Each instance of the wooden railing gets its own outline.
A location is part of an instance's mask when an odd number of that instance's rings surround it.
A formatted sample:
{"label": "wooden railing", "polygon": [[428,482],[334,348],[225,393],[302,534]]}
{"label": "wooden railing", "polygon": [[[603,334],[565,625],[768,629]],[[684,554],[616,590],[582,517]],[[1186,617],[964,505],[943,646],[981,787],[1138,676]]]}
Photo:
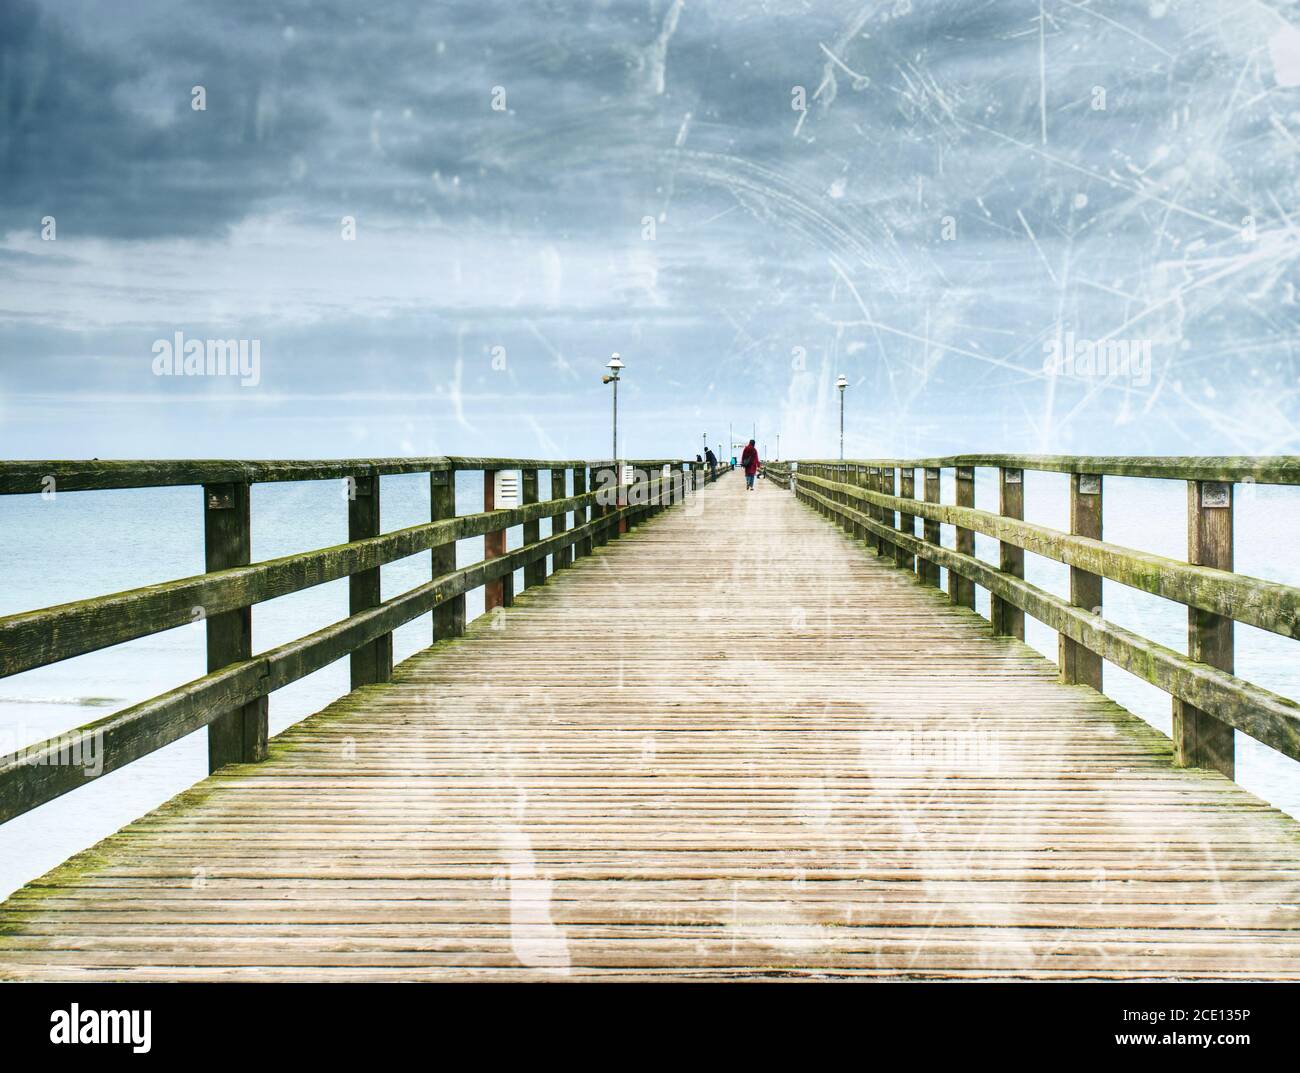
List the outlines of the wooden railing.
{"label": "wooden railing", "polygon": [[[267,755],[269,694],[348,655],[353,688],[388,680],[393,668],[392,631],[431,611],[434,640],[460,635],[465,627],[465,593],[483,586],[486,611],[512,603],[514,572],[523,568],[525,586],[540,584],[552,573],[704,486],[711,478],[704,465],[673,460],[606,462],[451,457],[440,458],[319,461],[120,461],[0,462],[0,496],[185,485],[201,486],[206,560],[204,574],[0,618],[0,678],[199,621],[206,623],[207,675],[83,727],[0,758],[0,823],[208,726],[210,771],[230,762],[258,761]],[[348,515],[348,543],[254,563],[251,559],[250,489],[255,482],[344,480]],[[251,652],[253,605],[345,577],[351,586],[348,618],[264,653]],[[380,477],[427,472],[431,483],[431,521],[384,534],[380,522]],[[380,567],[425,551],[432,552],[432,579],[386,601],[380,597]],[[483,512],[456,516],[455,473],[483,472]],[[519,505],[499,508],[494,501],[497,471],[519,470]],[[484,536],[484,559],[457,569],[456,540]],[[506,552],[506,529],[522,525],[523,546]],[[550,471],[550,499],[539,500],[540,470]],[[93,753],[98,759],[93,771],[69,759]],[[543,518],[551,518],[551,536],[539,536]]]}
{"label": "wooden railing", "polygon": [[763,464],[762,471],[765,479],[772,481],[775,485],[784,489],[790,489],[793,473],[790,462],[768,462]]}
{"label": "wooden railing", "polygon": [[[1300,485],[1300,457],[1122,457],[969,455],[926,459],[818,460],[767,466],[768,477],[838,523],[925,584],[939,585],[941,568],[947,570],[950,601],[974,609],[976,586],[988,589],[993,632],[1024,640],[1026,613],[1059,632],[1059,662],[1062,681],[1103,689],[1103,662],[1111,662],[1172,695],[1175,763],[1234,773],[1234,728],[1293,758],[1300,759],[1300,704],[1234,676],[1234,622],[1240,622],[1290,638],[1300,637],[1300,588],[1233,573],[1234,487],[1244,484]],[[1189,548],[1186,562],[1103,541],[1103,483],[1106,476],[1153,478],[1187,482]],[[1110,622],[1102,614],[1102,578],[1186,605],[1190,618],[1187,656]],[[1024,471],[1069,474],[1070,533],[1025,521]],[[1070,567],[1070,596],[1066,600],[1024,581],[1026,551]],[[997,512],[975,508],[975,469],[990,466],[999,470],[999,503]],[[1000,541],[997,565],[975,557],[976,532]],[[940,503],[941,476],[944,469],[955,470],[955,504]],[[944,524],[956,530],[951,547],[940,544]]]}

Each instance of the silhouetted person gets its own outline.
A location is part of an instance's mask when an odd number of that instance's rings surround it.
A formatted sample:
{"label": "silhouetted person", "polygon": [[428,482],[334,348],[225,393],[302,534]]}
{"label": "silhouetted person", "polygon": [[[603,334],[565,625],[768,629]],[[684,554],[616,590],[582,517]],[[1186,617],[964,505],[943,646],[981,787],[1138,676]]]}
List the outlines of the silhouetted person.
{"label": "silhouetted person", "polygon": [[755,444],[755,440],[751,439],[742,452],[741,461],[745,474],[747,490],[753,490],[756,475],[760,465],[759,456]]}
{"label": "silhouetted person", "polygon": [[706,448],[705,457],[710,469],[710,480],[715,479],[716,475],[717,459],[711,448]]}

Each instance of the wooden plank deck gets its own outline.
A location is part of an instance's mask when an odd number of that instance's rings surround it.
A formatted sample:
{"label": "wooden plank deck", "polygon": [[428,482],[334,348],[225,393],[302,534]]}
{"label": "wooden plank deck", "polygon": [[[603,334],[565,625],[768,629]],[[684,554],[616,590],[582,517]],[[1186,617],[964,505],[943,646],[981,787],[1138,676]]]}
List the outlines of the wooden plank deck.
{"label": "wooden plank deck", "polygon": [[401,665],[393,685],[363,688],[274,740],[268,762],[228,768],[24,889],[0,907],[0,979],[361,980],[869,977],[904,978],[1300,978],[1300,825],[1215,773],[1171,769],[1169,741],[1091,689],[1057,685],[1054,665],[900,573],[772,485],[747,494],[737,474],[521,596],[513,609]]}

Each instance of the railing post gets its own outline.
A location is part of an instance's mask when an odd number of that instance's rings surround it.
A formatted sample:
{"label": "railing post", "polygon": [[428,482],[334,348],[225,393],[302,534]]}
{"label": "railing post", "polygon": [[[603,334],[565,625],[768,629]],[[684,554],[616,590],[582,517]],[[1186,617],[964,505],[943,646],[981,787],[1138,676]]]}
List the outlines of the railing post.
{"label": "railing post", "polygon": [[[875,492],[875,467],[869,466],[857,466],[858,478],[855,484],[866,492]],[[875,548],[879,546],[880,538],[866,525],[857,528],[859,535],[869,548]],[[869,519],[876,520],[876,508],[866,501],[860,501],[853,504],[854,510],[861,510]]]}
{"label": "railing post", "polygon": [[[1000,496],[999,511],[1002,516],[1018,520],[1024,520],[1024,497],[1023,470],[1003,468],[999,470],[1000,478]],[[1025,637],[1025,614],[1019,607],[997,596],[991,595],[990,614],[993,633],[1000,636],[1009,636],[1023,641]],[[1002,572],[1018,578],[1025,577],[1025,554],[1023,549],[1007,542],[999,542],[999,565]]]}
{"label": "railing post", "polygon": [[[573,496],[578,497],[588,493],[588,471],[585,463],[574,467],[573,472]],[[593,547],[593,540],[590,535],[577,541],[573,547],[573,558],[591,555]],[[590,507],[583,507],[575,508],[573,525],[578,529],[588,523]]]}
{"label": "railing post", "polygon": [[[465,627],[465,595],[462,593],[439,605],[433,610],[433,639],[438,640],[463,635]],[[456,513],[455,496],[455,470],[430,472],[431,520],[435,521],[454,517]],[[432,576],[436,578],[454,571],[456,567],[456,543],[452,541],[432,548]]]}
{"label": "railing post", "polygon": [[[857,479],[857,467],[842,462],[839,467],[838,482],[846,485],[853,484]],[[855,531],[855,524],[842,514],[839,519],[840,527],[852,535]],[[846,492],[838,496],[839,503],[857,509],[857,501],[851,502],[850,494]],[[851,470],[855,476],[850,478]]]}
{"label": "railing post", "polygon": [[[948,576],[949,595],[952,603],[974,609],[975,605],[975,582],[961,576],[955,571],[950,570]],[[956,471],[956,505],[966,507],[974,507],[975,501],[974,468],[957,466]],[[956,526],[955,551],[974,557],[975,547],[974,530]]]}
{"label": "railing post", "polygon": [[[840,474],[837,479],[842,483],[863,486],[864,479],[859,468],[842,462],[839,466]],[[841,504],[850,506],[854,509],[866,509],[866,504],[860,504],[846,493],[836,497]],[[855,524],[840,515],[840,523],[843,528],[852,534],[856,531]],[[870,531],[864,528],[863,533],[863,540],[870,539]]]}
{"label": "railing post", "polygon": [[[1234,489],[1231,483],[1190,481],[1188,485],[1189,498],[1188,525],[1188,563],[1230,571],[1234,568]],[[1235,744],[1233,728],[1205,712],[1176,699],[1173,703],[1173,734],[1176,766],[1211,768],[1233,779],[1235,774]],[[1188,653],[1191,659],[1231,673],[1235,667],[1234,624],[1233,619],[1190,607]]]}
{"label": "railing post", "polygon": [[[207,572],[248,565],[251,561],[251,489],[247,482],[203,485],[205,533],[205,568]],[[264,696],[240,708],[222,714],[210,723],[208,729],[209,772],[231,763],[261,761],[267,756],[268,724],[268,698]],[[206,618],[207,670],[211,672],[252,656],[251,605]]]}
{"label": "railing post", "polygon": [[[641,468],[634,463],[629,463],[631,480],[627,485],[619,485],[624,490],[623,503],[628,509],[623,519],[620,523],[619,533],[626,533],[634,530],[640,522],[640,508],[642,493],[640,489],[641,477]],[[622,466],[619,466],[619,479],[622,480]]]}
{"label": "railing post", "polygon": [[[926,466],[924,473],[924,498],[925,502],[940,503],[941,469]],[[927,559],[923,559],[919,566],[920,577],[923,583],[939,588],[941,577],[938,562]],[[927,542],[938,546],[941,541],[940,522],[923,519],[923,538]]]}
{"label": "railing post", "polygon": [[594,537],[595,546],[606,546],[611,538],[617,536],[617,527],[606,519],[617,508],[622,499],[619,468],[615,463],[611,468],[592,467],[591,474],[593,489],[607,501],[603,504],[598,501],[592,508],[593,520],[601,519]]}
{"label": "railing post", "polygon": [[[869,472],[870,489],[878,494],[882,494],[885,490],[884,476],[885,468],[878,466],[873,466]],[[887,525],[892,528],[893,522],[883,506],[875,505],[872,509],[872,516],[881,525]],[[891,556],[892,552],[889,544],[882,534],[875,534],[875,549],[878,556]]]}
{"label": "railing post", "polygon": [[[513,578],[509,574],[500,578],[488,581],[484,584],[484,602],[485,612],[490,612],[496,608],[509,606],[512,601],[513,591]],[[500,557],[506,553],[506,530],[500,529],[484,535],[484,559],[488,560]],[[483,504],[485,512],[495,510],[495,470],[483,470]]]}
{"label": "railing post", "polygon": [[[1072,534],[1101,540],[1103,531],[1103,479],[1102,475],[1072,473],[1071,477],[1070,520]],[[1103,683],[1103,659],[1061,633],[1059,640],[1060,681],[1070,684],[1085,684],[1101,692]],[[1070,598],[1073,605],[1100,614],[1102,605],[1102,578],[1097,575],[1071,566],[1070,571]]]}
{"label": "railing post", "polygon": [[[611,527],[610,539],[615,539],[631,530],[635,523],[635,510],[631,509],[633,505],[634,493],[637,481],[637,470],[635,465],[615,461],[615,476],[617,483],[617,509],[625,511],[619,518],[617,524]],[[624,483],[625,470],[630,467],[631,482]]]}
{"label": "railing post", "polygon": [[[550,499],[557,500],[568,498],[567,467],[553,467],[550,471],[551,480]],[[574,556],[574,545],[556,550],[552,555],[552,572],[563,569],[572,563]],[[567,511],[551,516],[552,535],[568,532]]]}
{"label": "railing post", "polygon": [[[617,514],[627,507],[629,486],[623,483],[624,464],[616,462],[612,464],[611,472],[615,483],[612,487],[613,501],[611,508],[613,513]],[[626,516],[619,516],[616,521],[609,524],[606,529],[606,537],[608,541],[616,540],[621,535],[627,531],[628,523]]]}
{"label": "railing post", "polygon": [[[896,470],[892,467],[879,467],[878,488],[883,495],[897,496],[896,475]],[[895,510],[881,507],[881,523],[892,529],[897,529],[898,524]],[[899,548],[891,541],[882,541],[881,554],[893,558],[897,563]]]}
{"label": "railing post", "polygon": [[[900,497],[908,499],[915,499],[915,466],[908,465],[901,468],[899,473],[900,485]],[[905,550],[900,544],[898,551],[897,564],[912,573],[917,572],[917,557],[909,550]],[[899,512],[899,531],[909,536],[916,537],[915,514]]]}
{"label": "railing post", "polygon": [[[852,462],[841,462],[838,480],[851,488],[862,488],[862,467]],[[865,525],[860,525],[841,513],[839,517],[840,528],[857,540],[867,540],[867,531]],[[854,510],[862,510],[863,505],[853,498],[853,493],[841,492],[834,498],[843,506],[850,507]]]}
{"label": "railing post", "polygon": [[[521,502],[524,505],[539,503],[539,474],[537,468],[524,468],[521,472]],[[546,578],[546,568],[545,557],[541,557],[524,564],[524,587],[528,588],[543,584]],[[522,524],[522,541],[525,546],[540,541],[540,518]]]}
{"label": "railing post", "polygon": [[[348,536],[349,542],[381,535],[380,478],[376,475],[357,476],[349,485]],[[352,688],[391,680],[393,662],[392,635],[388,633],[352,652],[350,658]],[[381,568],[376,568],[352,574],[349,578],[349,606],[351,615],[375,606],[381,602]]]}

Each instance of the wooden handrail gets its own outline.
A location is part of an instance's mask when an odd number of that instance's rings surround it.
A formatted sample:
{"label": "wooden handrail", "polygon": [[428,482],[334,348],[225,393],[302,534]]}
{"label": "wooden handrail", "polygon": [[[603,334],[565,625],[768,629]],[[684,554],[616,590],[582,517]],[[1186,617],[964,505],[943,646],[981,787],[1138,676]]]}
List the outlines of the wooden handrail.
{"label": "wooden handrail", "polygon": [[[218,484],[249,484],[355,478],[390,475],[501,469],[601,468],[613,464],[610,460],[554,460],[515,458],[479,458],[459,456],[419,458],[319,460],[77,460],[0,461],[0,495],[28,494]],[[682,460],[634,460],[641,465],[682,465]]]}
{"label": "wooden handrail", "polygon": [[387,564],[453,541],[491,533],[555,514],[561,504],[565,512],[592,504],[597,492],[556,502],[551,500],[416,525],[382,535],[103,596],[0,617],[0,678],[184,625],[209,616],[260,603]]}
{"label": "wooden handrail", "polygon": [[1285,636],[1300,639],[1300,588],[1209,567],[1200,566],[1010,518],[977,509],[884,495],[806,474],[802,481],[893,511],[903,511],[940,523],[963,527],[1061,563],[1076,567],[1139,590]]}
{"label": "wooden handrail", "polygon": [[[248,711],[263,725],[249,737],[246,728],[234,735],[236,754],[210,749],[210,763],[260,759],[265,747],[265,697],[277,689],[390,636],[394,629],[431,611],[450,606],[470,590],[502,581],[523,567],[534,582],[543,581],[546,556],[561,566],[617,535],[621,527],[670,506],[710,480],[706,467],[674,460],[629,460],[640,479],[621,486],[609,462],[592,464],[589,491],[587,463],[522,460],[552,471],[552,489],[564,487],[558,471],[574,468],[574,495],[460,516],[439,517],[455,510],[447,475],[462,469],[517,469],[520,459],[450,459],[307,463],[166,463],[150,485],[204,481],[205,498],[221,498],[220,488],[247,488],[246,480],[372,479],[383,473],[430,472],[434,481],[434,521],[341,544],[128,591],[0,618],[0,678],[193,622],[196,607],[209,624],[209,654],[214,630],[228,629],[233,615],[248,615],[254,604],[344,577],[353,577],[432,548],[436,577],[392,599],[358,607],[345,619],[270,651],[224,662],[199,679],[77,729],[0,758],[0,823],[208,725],[213,737],[220,726]],[[454,570],[454,541],[570,514],[575,522],[542,539],[532,532],[525,546]],[[80,490],[137,486],[117,482],[141,479],[132,462],[110,472],[82,463],[60,463],[60,472]],[[461,615],[435,615],[435,637],[453,636],[465,627]],[[22,484],[21,467],[50,468],[48,464],[2,463],[0,479]],[[383,681],[391,671],[391,652],[370,668],[364,681]],[[84,756],[90,748],[101,761],[94,773],[60,758]],[[672,484],[665,487],[665,467],[672,467]],[[377,480],[364,488],[376,495]]]}
{"label": "wooden handrail", "polygon": [[1099,655],[1178,698],[1207,711],[1219,719],[1294,759],[1300,759],[1300,704],[1162,646],[1018,578],[1003,573],[990,563],[897,531],[871,519],[866,514],[806,489],[802,494],[823,505],[833,513],[862,524],[890,540],[902,542],[919,556],[925,556],[1016,604],[1027,613]]}
{"label": "wooden handrail", "polygon": [[[1300,759],[1300,704],[1234,676],[1231,627],[1237,621],[1290,638],[1300,638],[1300,588],[1235,573],[1232,568],[1233,484],[1241,482],[1300,484],[1300,458],[1129,458],[1078,456],[965,455],[911,460],[798,460],[782,472],[799,497],[852,532],[897,549],[897,561],[929,584],[937,584],[940,567],[949,571],[951,601],[972,608],[974,584],[991,592],[994,632],[1024,640],[1023,613],[1042,621],[1060,633],[1062,680],[1102,688],[1102,660],[1110,662],[1167,691],[1175,700],[1174,736],[1176,761],[1182,765],[1213,767],[1232,777],[1235,771],[1231,731],[1236,728],[1292,758]],[[1113,544],[1101,538],[1102,476],[1107,474],[1185,480],[1189,489],[1189,556],[1183,561]],[[1102,577],[1189,607],[1189,656],[1178,653],[1107,621],[1100,612]],[[1023,471],[1038,470],[1071,474],[1072,532],[1023,521]],[[1030,552],[1071,567],[1071,598],[1060,598],[1024,581],[1023,553]],[[941,545],[939,524],[997,539],[1003,549],[998,566],[976,558],[971,540],[955,549]],[[1001,514],[973,507],[974,468],[992,465],[1002,470]],[[940,473],[947,466],[957,469],[959,503],[939,503]],[[903,495],[887,494],[896,470],[902,475]],[[926,496],[916,498],[917,470],[924,470]],[[917,517],[926,523],[920,536],[914,531]]]}
{"label": "wooden handrail", "polygon": [[820,459],[798,460],[796,465],[854,465],[889,468],[1006,468],[1030,471],[1176,480],[1283,485],[1300,485],[1300,456],[1107,456],[971,454],[911,459],[856,459],[840,460]]}

